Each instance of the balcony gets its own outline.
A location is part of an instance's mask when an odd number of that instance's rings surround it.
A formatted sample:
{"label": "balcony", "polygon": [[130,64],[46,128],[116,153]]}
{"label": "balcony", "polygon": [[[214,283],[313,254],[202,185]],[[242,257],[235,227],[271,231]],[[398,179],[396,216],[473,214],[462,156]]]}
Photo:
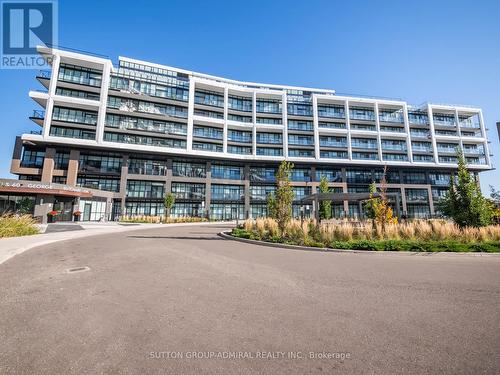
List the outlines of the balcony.
{"label": "balcony", "polygon": [[45,111],[43,110],[34,110],[32,114],[29,118],[31,120],[40,126],[43,126],[45,115]]}

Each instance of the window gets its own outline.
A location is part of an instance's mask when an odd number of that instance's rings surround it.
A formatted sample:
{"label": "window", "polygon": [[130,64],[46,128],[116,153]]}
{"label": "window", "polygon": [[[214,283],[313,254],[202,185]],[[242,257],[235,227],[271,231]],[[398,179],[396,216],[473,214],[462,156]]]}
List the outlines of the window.
{"label": "window", "polygon": [[314,145],[314,139],[312,135],[303,135],[289,134],[288,137],[288,144],[291,145]]}
{"label": "window", "polygon": [[66,96],[70,97],[81,98],[91,100],[99,100],[101,95],[97,94],[79,90],[75,90],[57,87],[56,90],[56,95]]}
{"label": "window", "polygon": [[406,141],[404,140],[393,140],[383,139],[382,138],[381,143],[382,150],[388,150],[405,151],[407,150]]}
{"label": "window", "polygon": [[83,173],[94,173],[98,174],[105,173],[109,173],[120,174],[121,172],[122,159],[120,156],[104,155],[99,155],[81,154],[79,161],[79,171]]}
{"label": "window", "polygon": [[363,170],[347,170],[346,173],[347,182],[350,183],[370,183],[373,181],[372,172],[368,170],[369,171]]}
{"label": "window", "polygon": [[409,118],[409,122],[413,124],[428,124],[428,117],[427,113],[417,112],[409,112],[408,114]]}
{"label": "window", "polygon": [[97,177],[78,177],[77,182],[78,186],[102,190],[118,192],[120,185],[120,180],[118,179],[103,178]]}
{"label": "window", "polygon": [[252,110],[253,104],[252,106],[253,99],[251,98],[234,96],[230,95],[229,97],[228,95],[228,108],[231,109],[235,110],[248,112],[252,112]]}
{"label": "window", "polygon": [[73,66],[65,64],[61,64],[58,75],[59,80],[78,84],[91,86],[100,87],[101,85],[102,72],[95,70],[83,67]]}
{"label": "window", "polygon": [[250,186],[250,198],[251,200],[260,201],[266,201],[269,194],[274,194],[276,189],[277,188],[273,185],[254,185]]}
{"label": "window", "polygon": [[252,154],[252,148],[250,147],[244,146],[228,145],[227,148],[227,152],[233,154],[249,155]]}
{"label": "window", "polygon": [[425,172],[410,172],[405,171],[404,173],[403,171],[403,179],[404,183],[415,184],[426,184],[427,182],[426,176]]}
{"label": "window", "polygon": [[188,114],[187,112],[187,108],[173,105],[167,105],[144,101],[140,100],[136,100],[109,96],[107,106],[112,109],[116,109],[129,112],[138,112],[169,116],[183,118],[187,118]]}
{"label": "window", "polygon": [[256,112],[259,113],[270,113],[281,114],[282,112],[281,100],[269,100],[257,99],[256,104]]}
{"label": "window", "polygon": [[330,151],[320,150],[320,156],[321,158],[336,159],[344,159],[348,158],[348,154],[347,151]]}
{"label": "window", "polygon": [[302,182],[307,182],[311,181],[311,177],[310,170],[308,169],[294,168],[291,173],[290,178],[291,181]]}
{"label": "window", "polygon": [[343,106],[333,105],[318,105],[318,115],[319,117],[340,118],[345,118],[345,110]]}
{"label": "window", "polygon": [[[189,93],[188,87],[178,87],[159,84],[136,79],[137,78],[128,78],[113,76],[111,76],[110,85],[111,89],[146,95],[156,97],[172,99],[182,101],[188,101]],[[181,86],[185,86],[184,82],[176,80],[172,80],[171,83],[180,85]]]}
{"label": "window", "polygon": [[193,129],[193,136],[197,137],[215,139],[222,140],[223,138],[223,132],[222,130],[218,128],[199,126],[195,125]]}
{"label": "window", "polygon": [[239,204],[224,202],[226,203],[211,203],[210,208],[210,220],[235,220],[237,219],[242,220],[246,217],[245,216],[244,204]]}
{"label": "window", "polygon": [[172,170],[173,176],[189,177],[202,178],[206,178],[206,164],[175,161],[173,163]]}
{"label": "window", "polygon": [[244,187],[239,185],[223,185],[211,184],[211,200],[244,200]]}
{"label": "window", "polygon": [[186,141],[184,140],[175,139],[159,138],[155,137],[134,135],[113,133],[108,132],[104,132],[104,141],[142,145],[159,147],[178,148],[186,148]]}
{"label": "window", "polygon": [[346,129],[346,125],[345,123],[327,122],[320,121],[318,124],[319,129],[320,128],[339,129]]}
{"label": "window", "polygon": [[257,143],[264,144],[282,144],[283,139],[282,138],[282,134],[280,133],[257,133],[256,135]]}
{"label": "window", "polygon": [[455,115],[451,114],[444,114],[434,113],[433,116],[434,125],[449,126],[456,126],[456,122]]}
{"label": "window", "polygon": [[235,166],[231,166],[212,164],[211,171],[211,178],[224,179],[239,180],[243,180],[244,175],[244,171],[243,167]]}
{"label": "window", "polygon": [[350,119],[358,120],[362,120],[375,121],[375,115],[374,110],[370,108],[360,107],[350,107],[349,112]]}
{"label": "window", "polygon": [[69,161],[70,156],[70,152],[63,152],[57,151],[54,160],[54,169],[67,169]]}
{"label": "window", "polygon": [[376,139],[355,138],[351,138],[351,144],[353,148],[373,149],[377,149],[378,148]]}
{"label": "window", "polygon": [[125,214],[131,216],[145,215],[148,216],[164,216],[164,207],[163,202],[141,202],[127,201],[125,204]]}
{"label": "window", "polygon": [[204,217],[205,215],[204,207],[202,206],[201,202],[177,202],[171,210],[171,217]]}
{"label": "window", "polygon": [[320,136],[320,146],[329,147],[347,147],[347,138],[345,137],[331,136]]}
{"label": "window", "polygon": [[241,122],[246,123],[251,123],[252,121],[252,117],[250,116],[245,116],[232,114],[228,114],[227,119],[231,121]]}
{"label": "window", "polygon": [[95,131],[86,130],[70,128],[61,127],[55,126],[50,126],[50,135],[53,136],[84,139],[95,140]]}
{"label": "window", "polygon": [[54,107],[53,112],[52,119],[58,121],[95,125],[97,124],[97,113],[95,112],[86,111],[74,109],[58,107]]}
{"label": "window", "polygon": [[44,161],[45,151],[26,150],[27,149],[25,149],[22,156],[21,163],[21,167],[36,168],[42,168],[43,166]]}
{"label": "window", "polygon": [[176,134],[183,135],[187,134],[187,125],[182,123],[163,121],[119,115],[111,114],[106,115],[105,125],[112,128],[138,130],[150,132],[168,134]]}
{"label": "window", "polygon": [[312,110],[312,105],[308,104],[307,104],[288,103],[287,108],[288,114],[290,115],[303,116],[311,116],[313,115]]}
{"label": "window", "polygon": [[383,122],[404,123],[403,114],[402,110],[398,110],[380,110],[379,115],[379,120]]}
{"label": "window", "polygon": [[291,157],[305,157],[307,158],[314,157],[314,150],[300,149],[289,149],[288,154]]}
{"label": "window", "polygon": [[132,198],[151,198],[162,199],[164,196],[164,183],[160,182],[129,180],[127,183],[127,197]]}
{"label": "window", "polygon": [[269,167],[254,167],[250,168],[250,181],[257,182],[275,182],[276,180],[275,176],[276,170],[275,168]]}
{"label": "window", "polygon": [[352,158],[358,160],[378,160],[379,158],[377,153],[361,152],[352,152]]}
{"label": "window", "polygon": [[193,142],[192,147],[193,150],[197,150],[213,152],[223,152],[223,146],[219,144],[211,143],[197,142]]}
{"label": "window", "polygon": [[219,119],[223,119],[224,117],[223,113],[211,111],[196,109],[194,111],[194,115],[196,115],[206,117]]}
{"label": "window", "polygon": [[337,169],[317,169],[316,173],[317,179],[317,181],[320,181],[322,176],[326,177],[329,182],[342,182],[342,175],[341,170]]}
{"label": "window", "polygon": [[228,132],[228,141],[250,143],[252,142],[252,133],[250,132],[233,130],[229,129]]}
{"label": "window", "polygon": [[407,154],[398,154],[384,153],[382,154],[384,162],[385,161],[408,161],[408,157]]}
{"label": "window", "polygon": [[282,119],[280,118],[269,118],[257,117],[256,119],[256,123],[259,124],[266,124],[277,125],[281,125],[282,123]]}
{"label": "window", "polygon": [[288,129],[292,130],[309,131],[313,131],[313,125],[312,121],[303,121],[293,120],[289,120],[288,123]]}
{"label": "window", "polygon": [[181,183],[176,182],[172,182],[172,192],[177,199],[188,199],[205,200],[205,184]]}
{"label": "window", "polygon": [[282,156],[283,154],[283,150],[280,148],[271,148],[257,147],[256,152],[257,155],[264,156]]}
{"label": "window", "polygon": [[214,92],[198,90],[197,91],[196,89],[195,94],[194,102],[197,104],[219,107],[224,107],[224,97],[222,94]]}
{"label": "window", "polygon": [[144,159],[130,158],[128,168],[128,173],[132,174],[153,175],[164,176],[166,175],[167,168],[166,161],[160,161]]}

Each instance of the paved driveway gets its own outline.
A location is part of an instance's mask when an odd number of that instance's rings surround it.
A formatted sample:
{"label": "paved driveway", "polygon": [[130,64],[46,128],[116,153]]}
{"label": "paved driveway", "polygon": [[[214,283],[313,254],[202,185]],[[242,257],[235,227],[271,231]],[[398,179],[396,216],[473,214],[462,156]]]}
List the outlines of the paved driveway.
{"label": "paved driveway", "polygon": [[[216,234],[223,226],[165,227],[84,238],[43,246],[16,256],[0,266],[0,374],[252,374],[256,373],[279,374],[335,373],[368,374],[498,374],[500,370],[500,257],[469,257],[438,255],[342,254],[275,249],[220,239]],[[65,270],[85,266],[90,270],[70,273]]]}

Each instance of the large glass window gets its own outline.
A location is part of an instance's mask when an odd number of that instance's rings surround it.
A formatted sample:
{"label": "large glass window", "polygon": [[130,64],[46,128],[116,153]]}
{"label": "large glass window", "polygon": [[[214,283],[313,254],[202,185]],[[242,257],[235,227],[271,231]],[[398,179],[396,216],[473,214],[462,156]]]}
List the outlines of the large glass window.
{"label": "large glass window", "polygon": [[418,172],[407,171],[403,172],[403,179],[404,183],[415,184],[425,184],[427,183],[426,176],[425,172]]}
{"label": "large glass window", "polygon": [[311,181],[311,173],[309,169],[306,169],[296,168],[291,171],[290,179],[291,181],[302,182],[307,182]]}
{"label": "large glass window", "polygon": [[174,206],[171,211],[171,217],[205,217],[205,212],[203,204],[200,202],[177,202]]}
{"label": "large glass window", "polygon": [[332,136],[320,136],[320,146],[329,147],[347,147],[347,139],[346,137]]}
{"label": "large glass window", "polygon": [[248,155],[252,154],[252,147],[246,146],[240,146],[232,145],[228,145],[227,148],[227,152],[233,154]]}
{"label": "large glass window", "polygon": [[308,104],[290,103],[288,103],[287,108],[288,114],[290,115],[303,116],[311,116],[313,115],[312,110],[312,105]]}
{"label": "large glass window", "polygon": [[326,177],[329,182],[342,182],[342,174],[340,169],[317,169],[316,171],[317,181],[320,181],[322,176]]}
{"label": "large glass window", "polygon": [[340,118],[345,118],[345,111],[344,106],[332,105],[318,105],[318,115],[319,117]]}
{"label": "large glass window", "polygon": [[347,151],[334,151],[330,150],[326,151],[324,150],[320,150],[320,156],[321,158],[336,159],[345,159],[349,156],[348,155]]}
{"label": "large glass window", "polygon": [[417,112],[409,112],[408,114],[409,118],[409,122],[413,124],[428,124],[428,117],[427,113]]}
{"label": "large glass window", "polygon": [[257,99],[256,106],[256,112],[261,113],[270,113],[281,114],[282,110],[281,100],[271,100]]}
{"label": "large glass window", "polygon": [[211,106],[222,107],[224,106],[224,97],[221,93],[200,90],[196,90],[195,95],[194,102],[197,104],[207,105]]}
{"label": "large glass window", "polygon": [[104,139],[105,141],[121,143],[134,144],[142,145],[159,147],[180,148],[186,148],[186,141],[184,140],[152,137],[117,133],[104,132]]}
{"label": "large glass window", "polygon": [[57,151],[54,160],[54,169],[67,169],[69,161],[70,155],[70,153],[68,152]]}
{"label": "large glass window", "polygon": [[356,148],[371,149],[376,149],[378,148],[376,139],[357,138],[353,138],[352,137],[351,142],[352,147]]}
{"label": "large glass window", "polygon": [[252,142],[252,133],[250,132],[244,131],[240,131],[229,129],[228,132],[228,141],[250,143]]}
{"label": "large glass window", "polygon": [[370,183],[373,181],[372,172],[369,170],[347,170],[346,173],[346,178],[348,183]]}
{"label": "large glass window", "polygon": [[86,130],[80,129],[69,128],[54,126],[50,126],[50,135],[53,136],[72,138],[84,139],[95,140],[95,131]]}
{"label": "large glass window", "polygon": [[312,131],[313,129],[313,125],[312,121],[289,120],[288,123],[288,129],[293,130],[308,131]]}
{"label": "large glass window", "polygon": [[228,95],[228,108],[231,109],[235,110],[248,112],[252,112],[252,110],[253,104],[252,106],[253,99],[251,98],[246,97],[242,97],[230,95],[229,97]]}
{"label": "large glass window", "polygon": [[383,122],[385,122],[404,123],[403,111],[401,110],[380,110],[379,113],[379,120]]}
{"label": "large glass window", "polygon": [[262,156],[282,156],[283,154],[283,150],[280,148],[271,148],[261,147],[257,147],[256,152],[257,155]]}
{"label": "large glass window", "polygon": [[229,113],[227,117],[228,120],[231,121],[241,122],[246,123],[250,123],[252,122],[252,118],[251,116],[247,116],[237,115]]}
{"label": "large glass window", "polygon": [[100,96],[97,94],[79,90],[68,89],[66,88],[57,87],[56,90],[56,95],[66,96],[70,97],[81,98],[91,100],[99,100]]}
{"label": "large glass window", "polygon": [[125,204],[125,214],[131,216],[164,216],[164,207],[163,202],[141,202],[127,201]]}
{"label": "large glass window", "polygon": [[120,187],[120,179],[103,178],[97,177],[78,177],[77,182],[78,186],[96,189],[110,191],[118,192]]}
{"label": "large glass window", "polygon": [[358,160],[378,160],[379,158],[378,154],[377,153],[365,152],[352,152],[352,158]]}
{"label": "large glass window", "polygon": [[120,174],[121,172],[122,159],[120,156],[106,155],[101,155],[81,154],[79,161],[79,171],[83,173],[94,173],[98,174],[103,173],[111,173]]}
{"label": "large glass window", "polygon": [[124,111],[133,112],[138,112],[170,116],[174,117],[187,118],[188,114],[187,112],[187,108],[173,105],[169,105],[161,104],[150,102],[109,96],[107,104],[108,108],[116,109]]}
{"label": "large glass window", "polygon": [[244,187],[240,185],[225,185],[211,184],[211,200],[244,200]]}
{"label": "large glass window", "polygon": [[372,108],[360,107],[350,107],[349,111],[349,115],[351,120],[364,120],[375,121],[375,114],[373,109]]}
{"label": "large glass window", "polygon": [[45,151],[28,150],[24,149],[21,161],[21,167],[36,168],[42,168],[44,163]]}
{"label": "large glass window", "polygon": [[172,182],[172,186],[171,188],[172,192],[176,197],[178,199],[188,199],[205,200],[205,184],[185,183],[176,182]]}
{"label": "large glass window", "polygon": [[125,91],[133,93],[138,93],[155,97],[165,98],[183,101],[187,101],[189,96],[189,89],[186,87],[181,87],[169,86],[135,79],[113,76],[111,76],[110,85],[110,89]]}
{"label": "large glass window", "polygon": [[183,135],[187,134],[187,125],[182,123],[162,121],[160,120],[156,120],[127,116],[111,114],[107,114],[106,117],[105,125],[109,127],[124,129],[138,130],[166,134],[176,134]]}
{"label": "large glass window", "polygon": [[134,180],[128,180],[127,183],[127,197],[134,198],[155,198],[159,199],[163,198],[164,194],[164,182],[156,182],[148,181],[140,180],[142,181]]}
{"label": "large glass window", "polygon": [[77,123],[93,125],[96,125],[97,121],[97,112],[86,111],[74,109],[58,107],[54,107],[52,119],[58,121]]}
{"label": "large glass window", "polygon": [[382,150],[387,150],[406,151],[407,149],[406,142],[405,140],[387,139],[383,139],[382,138],[381,143]]}
{"label": "large glass window", "polygon": [[198,137],[204,138],[217,139],[222,140],[223,138],[223,130],[218,128],[199,126],[195,125],[193,129],[193,136]]}
{"label": "large glass window", "polygon": [[449,126],[456,126],[456,122],[455,115],[453,114],[444,114],[434,113],[433,116],[434,125]]}
{"label": "large glass window", "polygon": [[314,145],[314,139],[312,135],[305,135],[289,134],[288,137],[288,144],[291,145]]}
{"label": "large glass window", "polygon": [[211,178],[223,179],[242,180],[244,176],[244,167],[213,164],[212,163],[211,170]]}
{"label": "large glass window", "polygon": [[155,175],[162,176],[166,175],[167,168],[166,161],[161,161],[154,160],[144,159],[130,158],[128,168],[128,173],[132,174]]}
{"label": "large glass window", "polygon": [[210,208],[210,219],[215,220],[237,220],[235,219],[243,220],[245,217],[244,204],[226,203],[211,203]]}
{"label": "large glass window", "polygon": [[211,143],[199,142],[193,142],[192,147],[193,150],[198,150],[212,152],[223,152],[223,146],[220,144]]}
{"label": "large glass window", "polygon": [[172,170],[173,176],[189,177],[202,178],[206,177],[206,164],[186,162],[176,161],[173,162]]}
{"label": "large glass window", "polygon": [[58,80],[90,86],[101,87],[102,72],[95,70],[83,67],[73,66],[65,64],[61,64],[58,75]]}
{"label": "large glass window", "polygon": [[274,194],[276,189],[276,186],[272,185],[251,185],[250,188],[250,196],[251,200],[264,201],[266,201],[269,194]]}
{"label": "large glass window", "polygon": [[280,133],[259,133],[259,131],[256,135],[257,143],[264,144],[282,144],[283,139],[282,138],[282,134]]}
{"label": "large glass window", "polygon": [[276,181],[275,172],[276,174],[276,169],[271,167],[251,167],[250,170],[250,180],[256,182],[274,182]]}
{"label": "large glass window", "polygon": [[289,149],[288,154],[291,157],[301,157],[310,158],[315,156],[314,151],[315,150],[303,149]]}

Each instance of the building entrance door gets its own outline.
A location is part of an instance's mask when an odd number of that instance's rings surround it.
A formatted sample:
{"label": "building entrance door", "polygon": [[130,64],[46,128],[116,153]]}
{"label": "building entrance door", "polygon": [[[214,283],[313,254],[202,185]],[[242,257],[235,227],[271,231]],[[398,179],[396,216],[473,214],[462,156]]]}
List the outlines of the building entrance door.
{"label": "building entrance door", "polygon": [[73,198],[61,197],[55,197],[54,205],[53,206],[54,210],[58,211],[59,213],[57,216],[57,221],[72,221],[73,208],[74,202]]}
{"label": "building entrance door", "polygon": [[90,203],[85,203],[84,207],[83,218],[84,221],[90,221],[91,214],[91,210],[92,204]]}

